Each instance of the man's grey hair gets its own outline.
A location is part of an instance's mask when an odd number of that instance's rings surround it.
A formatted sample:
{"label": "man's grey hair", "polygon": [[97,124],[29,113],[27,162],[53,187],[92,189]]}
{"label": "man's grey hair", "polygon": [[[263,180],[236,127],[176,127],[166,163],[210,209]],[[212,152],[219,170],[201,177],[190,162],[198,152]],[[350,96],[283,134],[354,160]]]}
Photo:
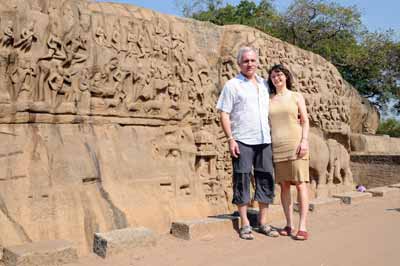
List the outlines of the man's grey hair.
{"label": "man's grey hair", "polygon": [[246,47],[241,47],[238,52],[237,57],[237,63],[240,64],[242,63],[242,60],[243,54],[251,51],[255,53],[257,57],[257,61],[258,59],[258,52],[254,47],[244,46]]}

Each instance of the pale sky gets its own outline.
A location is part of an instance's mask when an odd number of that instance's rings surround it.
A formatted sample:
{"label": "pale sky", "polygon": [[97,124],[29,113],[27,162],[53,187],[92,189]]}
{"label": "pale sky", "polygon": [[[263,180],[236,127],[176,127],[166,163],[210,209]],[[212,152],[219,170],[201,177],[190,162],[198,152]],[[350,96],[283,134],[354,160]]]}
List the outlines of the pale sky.
{"label": "pale sky", "polygon": [[[351,6],[356,5],[361,12],[363,24],[371,31],[379,30],[380,31],[387,30],[390,28],[396,31],[398,37],[400,37],[400,20],[399,16],[400,10],[400,0],[332,0],[329,2],[335,2],[343,6]],[[179,12],[175,6],[175,0],[163,0],[159,1],[153,0],[96,0],[99,2],[113,2],[126,3],[151,9],[162,13],[176,15],[180,15]],[[279,11],[287,7],[293,0],[276,0],[275,3]],[[225,0],[224,3],[238,4],[241,0]]]}

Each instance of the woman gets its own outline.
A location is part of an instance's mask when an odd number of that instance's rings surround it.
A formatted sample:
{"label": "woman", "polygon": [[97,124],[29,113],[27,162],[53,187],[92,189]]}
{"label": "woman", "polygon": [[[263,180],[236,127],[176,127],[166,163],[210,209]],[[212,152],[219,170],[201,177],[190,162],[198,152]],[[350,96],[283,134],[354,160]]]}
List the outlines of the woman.
{"label": "woman", "polygon": [[[292,91],[292,76],[288,69],[282,65],[275,65],[269,71],[268,84],[271,90],[269,116],[271,127],[273,158],[274,158],[276,183],[279,183],[281,187],[281,201],[286,219],[286,226],[278,232],[284,236],[291,236],[297,240],[308,240],[308,234],[306,224],[309,200],[308,199],[307,182],[309,182],[308,138],[309,124],[304,98],[300,93]],[[291,185],[295,185],[297,190],[300,207],[300,219],[297,234],[293,234],[293,205],[290,190]]]}

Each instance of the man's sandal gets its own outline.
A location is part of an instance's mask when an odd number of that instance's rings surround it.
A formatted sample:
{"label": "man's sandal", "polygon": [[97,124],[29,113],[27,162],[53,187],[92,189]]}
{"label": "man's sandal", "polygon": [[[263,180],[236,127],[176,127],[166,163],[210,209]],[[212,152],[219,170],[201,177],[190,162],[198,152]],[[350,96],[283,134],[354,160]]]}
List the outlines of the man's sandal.
{"label": "man's sandal", "polygon": [[295,240],[307,240],[309,235],[308,236],[308,232],[306,231],[299,230],[295,236],[294,237]]}
{"label": "man's sandal", "polygon": [[278,237],[279,235],[279,233],[274,229],[270,226],[266,224],[262,225],[261,224],[258,228],[258,232],[266,235],[270,237]]}
{"label": "man's sandal", "polygon": [[293,228],[289,227],[290,226],[286,226],[282,229],[281,229],[278,231],[281,236],[292,236],[292,234]]}
{"label": "man's sandal", "polygon": [[252,230],[251,226],[247,225],[246,225],[241,228],[240,227],[239,234],[240,238],[247,240],[253,240],[254,238],[253,233],[252,235]]}

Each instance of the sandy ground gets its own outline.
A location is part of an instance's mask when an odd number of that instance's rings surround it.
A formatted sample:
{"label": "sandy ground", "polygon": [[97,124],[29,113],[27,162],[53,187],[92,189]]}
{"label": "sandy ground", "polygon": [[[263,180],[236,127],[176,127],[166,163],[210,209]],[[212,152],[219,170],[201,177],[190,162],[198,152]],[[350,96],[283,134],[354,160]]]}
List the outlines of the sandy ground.
{"label": "sandy ground", "polygon": [[[162,236],[156,247],[136,249],[105,259],[94,256],[81,258],[79,264],[68,264],[68,266],[142,266],[146,265],[169,266],[198,266],[223,265],[232,266],[253,265],[318,266],[382,266],[400,266],[400,191],[399,193],[383,198],[372,198],[363,200],[353,205],[343,205],[339,208],[322,209],[310,214],[309,223],[310,240],[302,242],[295,241],[288,237],[271,238],[255,233],[256,240],[248,241],[239,239],[236,232],[221,234],[205,239],[188,241],[177,239],[169,235]],[[272,224],[276,226],[284,225],[283,221]]]}

